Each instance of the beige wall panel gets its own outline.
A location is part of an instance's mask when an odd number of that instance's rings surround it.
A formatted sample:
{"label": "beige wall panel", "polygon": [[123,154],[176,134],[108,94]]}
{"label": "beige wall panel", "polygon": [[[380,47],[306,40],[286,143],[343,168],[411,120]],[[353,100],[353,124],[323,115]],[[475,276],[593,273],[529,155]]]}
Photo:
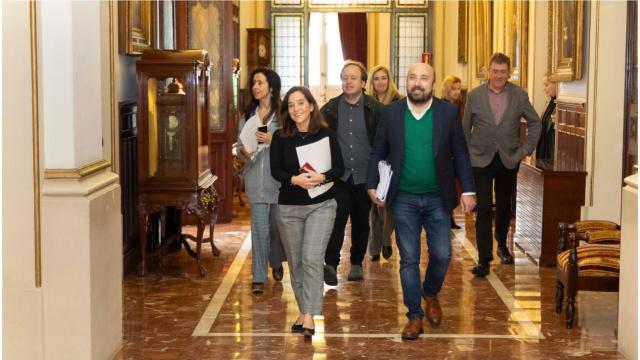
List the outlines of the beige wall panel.
{"label": "beige wall panel", "polygon": [[638,359],[638,353],[638,270],[638,230],[637,226],[638,214],[638,176],[636,174],[626,178],[622,196],[622,217],[621,222],[622,226],[620,260],[620,288],[618,309],[625,309],[618,312],[618,350],[628,359]]}
{"label": "beige wall panel", "polygon": [[[436,76],[436,88],[437,90],[437,85],[444,75],[445,51],[444,35],[446,31],[445,28],[445,2],[435,1],[437,2],[431,2],[433,18],[427,20],[434,23],[431,28],[434,34],[431,34],[433,54],[431,63],[434,69]],[[406,76],[402,76],[403,79]]]}
{"label": "beige wall panel", "polygon": [[539,114],[544,112],[548,97],[543,93],[542,79],[547,70],[548,48],[548,2],[536,1],[531,1],[530,6],[529,19],[530,23],[529,30],[529,54],[528,85],[527,90],[530,95],[530,100]]}
{"label": "beige wall panel", "polygon": [[368,61],[367,68],[370,69],[378,65],[383,65],[390,69],[391,55],[391,36],[392,32],[391,25],[391,13],[368,13],[367,21],[368,37],[367,57]]}
{"label": "beige wall panel", "polygon": [[441,86],[442,81],[446,76],[451,75],[459,77],[462,81],[463,87],[467,87],[468,82],[467,65],[458,63],[458,36],[460,28],[458,20],[458,2],[444,2],[442,5],[444,10],[443,13],[443,27],[434,29],[434,37],[439,36],[443,38],[442,42],[443,46],[438,53],[434,54],[436,58],[442,58],[442,73],[436,74],[436,96],[442,97]]}
{"label": "beige wall panel", "polygon": [[42,290],[35,287],[34,206],[33,164],[31,95],[30,39],[29,2],[3,2],[2,7],[2,94],[2,128],[2,166],[3,226],[2,230],[3,308],[3,342],[2,357],[6,359],[43,359],[42,332]]}
{"label": "beige wall panel", "polygon": [[591,2],[585,8],[590,8],[591,15],[589,43],[590,53],[587,72],[583,81],[588,81],[587,132],[587,147],[586,166],[588,171],[586,197],[587,205],[583,210],[583,218],[609,220],[620,223],[622,183],[622,151],[623,141],[625,55],[626,39],[626,21],[620,21],[622,14],[626,14],[626,2]]}

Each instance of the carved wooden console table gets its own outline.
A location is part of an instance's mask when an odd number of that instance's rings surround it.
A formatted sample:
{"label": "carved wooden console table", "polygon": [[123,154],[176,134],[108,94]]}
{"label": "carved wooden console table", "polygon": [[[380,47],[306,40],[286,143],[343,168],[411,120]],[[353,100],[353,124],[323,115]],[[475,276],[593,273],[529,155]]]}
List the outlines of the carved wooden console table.
{"label": "carved wooden console table", "polygon": [[[201,261],[201,250],[203,242],[209,242],[214,256],[219,256],[220,252],[214,243],[214,231],[217,218],[216,206],[219,200],[219,197],[212,183],[210,186],[199,190],[197,193],[180,195],[161,193],[144,193],[139,196],[139,205],[138,214],[139,218],[140,248],[142,258],[139,270],[140,274],[144,276],[146,272],[146,251],[147,235],[146,233],[148,216],[155,212],[159,211],[166,206],[174,206],[178,209],[196,217],[197,219],[197,235],[182,234],[179,239],[171,238],[164,241],[161,247],[157,250],[160,254],[164,253],[166,247],[173,241],[181,241],[190,256],[196,259],[199,272],[201,276],[205,275],[206,271]],[[194,253],[186,239],[196,242],[196,250]],[[209,238],[203,238],[204,231],[208,222],[209,226]]]}

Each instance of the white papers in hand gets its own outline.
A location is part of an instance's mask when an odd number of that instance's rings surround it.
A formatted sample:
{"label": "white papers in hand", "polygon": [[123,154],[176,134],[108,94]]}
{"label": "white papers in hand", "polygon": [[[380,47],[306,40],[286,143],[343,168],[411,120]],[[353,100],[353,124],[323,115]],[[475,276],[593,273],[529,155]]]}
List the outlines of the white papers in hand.
{"label": "white papers in hand", "polygon": [[247,121],[243,127],[239,136],[240,141],[247,152],[254,152],[258,149],[258,144],[255,133],[257,132],[257,129],[259,125],[259,116],[252,116]]}
{"label": "white papers in hand", "polygon": [[[263,149],[266,145],[264,144],[259,144],[256,137],[256,133],[258,129],[262,124],[258,115],[256,113],[248,119],[243,127],[241,132],[239,136],[239,139],[245,149],[249,152],[255,153],[256,152]],[[268,121],[266,125],[268,125],[272,122],[275,115],[272,115]]]}
{"label": "white papers in hand", "polygon": [[[323,173],[331,169],[332,166],[331,161],[331,150],[328,136],[313,143],[297,147],[296,150],[300,168],[306,163],[308,163],[319,173]],[[329,182],[324,184],[316,186],[308,190],[310,198],[314,198],[326,192],[333,186],[333,182]]]}
{"label": "white papers in hand", "polygon": [[393,172],[391,169],[391,164],[383,160],[378,163],[379,179],[379,183],[376,189],[376,198],[385,202],[391,179]]}

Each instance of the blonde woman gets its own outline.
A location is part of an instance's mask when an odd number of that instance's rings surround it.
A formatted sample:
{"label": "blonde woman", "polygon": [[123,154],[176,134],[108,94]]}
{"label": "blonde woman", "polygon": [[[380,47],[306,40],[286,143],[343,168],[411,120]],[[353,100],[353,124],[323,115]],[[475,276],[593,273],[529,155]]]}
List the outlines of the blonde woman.
{"label": "blonde woman", "polygon": [[554,160],[555,134],[555,126],[552,120],[552,117],[555,112],[556,102],[557,85],[555,81],[551,80],[549,72],[543,78],[543,90],[550,98],[547,104],[547,106],[541,118],[542,122],[542,134],[538,142],[536,150],[536,159]]}
{"label": "blonde woman", "polygon": [[442,81],[441,86],[441,99],[454,104],[459,110],[459,119],[463,119],[464,108],[464,104],[462,100],[462,86],[461,79],[453,75],[449,75]]}
{"label": "blonde woman", "polygon": [[[381,252],[384,259],[388,259],[392,256],[391,237],[394,227],[393,220],[390,213],[384,207],[372,206],[370,213],[370,226],[371,230],[369,234],[368,245],[368,252],[370,261],[379,261]],[[369,73],[370,80],[367,86],[367,93],[383,104],[387,105],[402,98],[390,74],[389,69],[384,66],[378,65],[371,69]]]}
{"label": "blonde woman", "polygon": [[371,79],[367,86],[366,92],[384,105],[388,105],[392,102],[402,98],[391,76],[388,68],[382,65],[378,65],[371,69],[369,73],[369,78]]}

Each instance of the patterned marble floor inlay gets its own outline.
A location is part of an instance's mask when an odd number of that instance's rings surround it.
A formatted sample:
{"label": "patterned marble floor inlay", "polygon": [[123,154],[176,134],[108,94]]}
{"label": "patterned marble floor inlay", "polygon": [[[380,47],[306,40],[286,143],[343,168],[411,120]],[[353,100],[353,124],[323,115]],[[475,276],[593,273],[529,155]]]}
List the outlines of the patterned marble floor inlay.
{"label": "patterned marble floor inlay", "polygon": [[[231,337],[263,337],[292,336],[292,333],[262,333],[258,332],[240,333],[235,332],[227,333],[212,333],[208,331],[213,325],[218,316],[220,310],[238,276],[251,248],[251,233],[249,232],[245,238],[239,251],[220,285],[193,332],[192,336]],[[536,325],[531,321],[526,312],[514,298],[497,276],[491,273],[487,279],[509,311],[514,319],[519,322],[522,329],[515,334],[424,334],[420,338],[495,338],[521,340],[545,339]],[[317,334],[325,337],[362,338],[401,338],[397,332],[387,334],[325,333],[318,333]],[[456,232],[453,238],[461,243],[474,262],[477,262],[477,251],[461,232]]]}
{"label": "patterned marble floor inlay", "polygon": [[197,325],[193,332],[192,336],[203,336],[208,335],[209,330],[215,321],[223,304],[224,304],[231,289],[236,280],[241,269],[247,257],[251,250],[251,233],[248,232],[233,262],[227,271],[220,286],[219,286]]}
{"label": "patterned marble floor inlay", "polygon": [[[221,251],[220,257],[213,257],[208,243],[204,245],[202,262],[207,269],[206,278],[199,277],[195,263],[184,250],[166,255],[149,263],[147,276],[142,278],[132,273],[123,279],[123,345],[115,360],[251,359],[523,359],[544,360],[567,359],[624,359],[616,352],[617,310],[617,293],[579,292],[574,329],[565,329],[565,314],[555,314],[555,267],[537,267],[522,251],[513,247],[513,234],[508,242],[514,253],[515,265],[493,264],[491,275],[484,279],[474,278],[470,271],[477,258],[475,243],[475,224],[472,216],[456,213],[456,222],[465,228],[452,231],[452,261],[439,298],[444,312],[442,324],[434,329],[425,320],[425,333],[417,341],[402,341],[399,335],[406,322],[399,273],[399,257],[394,243],[392,258],[375,262],[365,259],[363,266],[365,281],[347,282],[350,235],[348,228],[342,255],[343,263],[338,268],[339,285],[334,287],[325,286],[324,314],[315,318],[316,334],[310,342],[288,331],[298,314],[286,266],[284,279],[278,282],[269,277],[264,294],[256,296],[251,293],[251,250],[249,208],[235,205],[238,215],[231,224],[217,224],[214,240]],[[423,246],[421,269],[427,268],[427,250]],[[194,233],[195,227],[185,225],[183,232]]]}

